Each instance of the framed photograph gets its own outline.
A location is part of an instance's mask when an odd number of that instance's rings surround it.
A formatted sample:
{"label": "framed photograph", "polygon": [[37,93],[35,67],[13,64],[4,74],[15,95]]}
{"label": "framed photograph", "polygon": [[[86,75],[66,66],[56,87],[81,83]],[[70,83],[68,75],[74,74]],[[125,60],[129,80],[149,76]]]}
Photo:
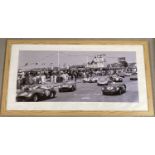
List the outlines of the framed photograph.
{"label": "framed photograph", "polygon": [[144,40],[115,40],[93,39],[38,39],[16,40],[12,39],[7,41],[5,65],[3,84],[3,89],[1,111],[1,115],[6,116],[154,116],[153,106],[152,89],[150,67],[148,42]]}

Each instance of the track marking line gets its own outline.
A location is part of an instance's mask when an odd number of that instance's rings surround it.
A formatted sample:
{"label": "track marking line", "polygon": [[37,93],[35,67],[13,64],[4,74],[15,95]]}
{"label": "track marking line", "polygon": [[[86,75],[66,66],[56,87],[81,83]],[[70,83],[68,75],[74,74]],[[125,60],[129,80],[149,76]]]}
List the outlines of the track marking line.
{"label": "track marking line", "polygon": [[80,99],[84,100],[88,100],[92,98],[88,97],[83,97]]}

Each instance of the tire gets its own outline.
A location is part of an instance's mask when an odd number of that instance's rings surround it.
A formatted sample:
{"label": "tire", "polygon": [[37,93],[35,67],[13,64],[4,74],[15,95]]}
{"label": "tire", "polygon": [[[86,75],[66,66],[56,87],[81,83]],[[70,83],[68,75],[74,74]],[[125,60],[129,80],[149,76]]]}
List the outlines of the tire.
{"label": "tire", "polygon": [[126,86],[124,86],[124,94],[126,91]]}
{"label": "tire", "polygon": [[126,93],[126,89],[125,87],[124,93]]}
{"label": "tire", "polygon": [[33,95],[33,102],[38,102],[39,98],[37,94]]}
{"label": "tire", "polygon": [[72,85],[71,91],[74,91],[75,89]]}
{"label": "tire", "polygon": [[120,96],[122,94],[122,90],[120,88],[119,93]]}
{"label": "tire", "polygon": [[55,98],[55,94],[56,93],[52,92],[51,91],[50,98]]}

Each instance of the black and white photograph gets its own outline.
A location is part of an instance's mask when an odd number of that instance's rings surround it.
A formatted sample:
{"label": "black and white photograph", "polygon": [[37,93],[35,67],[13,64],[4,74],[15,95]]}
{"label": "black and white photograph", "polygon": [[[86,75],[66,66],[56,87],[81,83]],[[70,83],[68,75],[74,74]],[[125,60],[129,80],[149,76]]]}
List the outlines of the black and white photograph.
{"label": "black and white photograph", "polygon": [[123,44],[114,42],[107,42],[103,41],[99,43],[98,41],[83,42],[83,41],[72,41],[65,41],[67,42],[47,41],[49,42],[44,41],[40,42],[34,41],[22,42],[10,42],[10,45],[8,49],[8,54],[10,51],[9,68],[4,69],[7,71],[9,70],[8,75],[4,78],[8,78],[7,95],[5,102],[4,109],[20,112],[21,111],[41,111],[46,112],[57,111],[67,112],[68,111],[89,111],[87,112],[95,111],[94,114],[98,111],[106,111],[114,112],[112,111],[125,112],[148,111],[149,108],[148,103],[147,85],[146,74],[148,70],[145,69],[146,53],[142,44],[138,42],[128,42]]}
{"label": "black and white photograph", "polygon": [[80,51],[63,50],[39,51],[24,50],[19,52],[18,68],[17,79],[17,92],[16,101],[19,102],[132,102],[139,102],[138,83],[138,73],[136,57],[136,52],[134,51],[122,52],[124,51],[84,51],[80,50]]}

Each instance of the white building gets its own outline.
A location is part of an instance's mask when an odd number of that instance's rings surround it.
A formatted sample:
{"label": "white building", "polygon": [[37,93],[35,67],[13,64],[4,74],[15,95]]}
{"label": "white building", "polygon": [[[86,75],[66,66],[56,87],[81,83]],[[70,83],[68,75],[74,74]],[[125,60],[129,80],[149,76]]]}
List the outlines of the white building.
{"label": "white building", "polygon": [[103,68],[107,67],[106,58],[105,59],[106,55],[104,54],[100,55],[98,55],[93,58],[93,60],[88,62],[86,66],[88,68]]}

